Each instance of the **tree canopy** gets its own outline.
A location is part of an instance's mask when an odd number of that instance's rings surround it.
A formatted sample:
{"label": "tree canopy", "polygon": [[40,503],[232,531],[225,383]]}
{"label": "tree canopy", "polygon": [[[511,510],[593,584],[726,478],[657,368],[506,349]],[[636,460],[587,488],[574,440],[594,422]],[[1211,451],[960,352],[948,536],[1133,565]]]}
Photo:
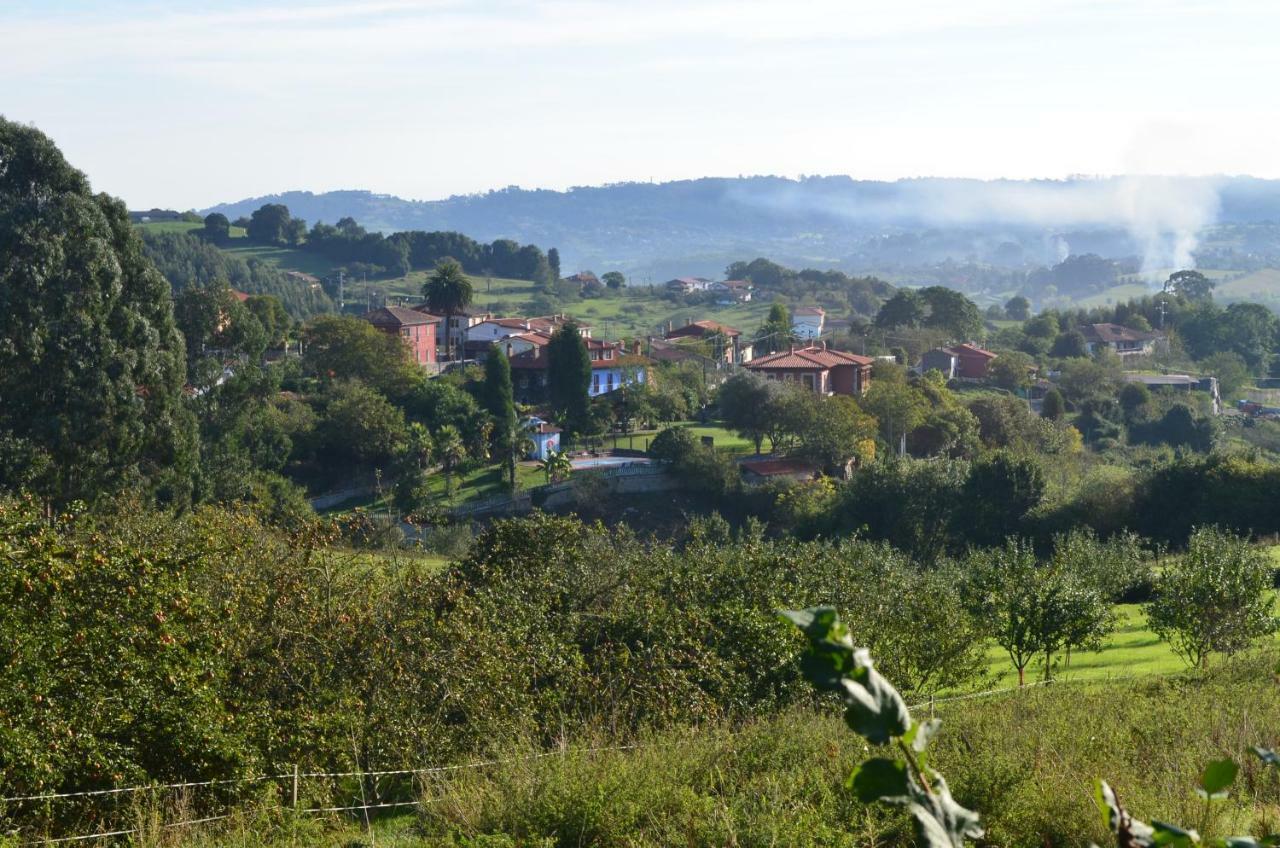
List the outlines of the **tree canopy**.
{"label": "tree canopy", "polygon": [[185,371],[184,342],[174,322],[168,282],[146,258],[123,203],[92,191],[84,175],[70,166],[50,139],[39,131],[0,118],[0,255],[6,258],[0,265],[0,451],[25,457],[23,463],[0,462],[0,467],[25,467],[36,479],[0,481],[25,486],[60,504],[75,499],[93,500],[125,489],[179,502],[189,498],[195,439],[194,422],[182,399]]}

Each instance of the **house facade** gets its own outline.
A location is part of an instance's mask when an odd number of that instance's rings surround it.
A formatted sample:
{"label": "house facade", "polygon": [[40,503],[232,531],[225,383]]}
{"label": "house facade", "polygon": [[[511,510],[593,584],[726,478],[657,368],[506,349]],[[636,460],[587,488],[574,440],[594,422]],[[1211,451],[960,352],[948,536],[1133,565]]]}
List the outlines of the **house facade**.
{"label": "house facade", "polygon": [[821,307],[797,307],[792,314],[792,332],[797,339],[808,342],[819,338],[824,330],[825,312]]}
{"label": "house facade", "polygon": [[1164,342],[1164,336],[1156,332],[1137,331],[1114,323],[1084,324],[1079,329],[1085,340],[1088,353],[1094,354],[1101,349],[1108,349],[1123,358],[1133,356],[1150,355],[1154,353],[1158,345]]}
{"label": "house facade", "polygon": [[922,355],[919,369],[921,373],[931,370],[938,370],[948,379],[961,379],[978,380],[985,379],[988,375],[990,363],[996,358],[996,354],[968,343],[931,350]]}
{"label": "house facade", "polygon": [[[491,345],[496,344],[510,357],[548,343],[553,333],[571,320],[568,316],[561,314],[526,318],[521,317],[503,318],[488,316],[469,326],[463,348],[468,359],[483,360],[487,355]],[[591,326],[578,323],[579,333],[583,338],[591,338]]]}
{"label": "house facade", "polygon": [[[638,350],[629,353],[622,344],[592,339],[585,339],[591,366],[591,376],[587,391],[590,397],[606,395],[627,384],[642,384],[647,381],[648,359],[640,355]],[[511,357],[514,390],[521,402],[537,402],[545,396],[549,361],[546,345]]]}
{"label": "house facade", "polygon": [[751,358],[752,348],[750,344],[743,346],[741,330],[709,320],[688,321],[683,327],[672,330],[665,334],[665,340],[677,343],[710,340],[719,336],[725,338],[725,343],[720,351],[712,352],[726,363],[739,364]]}
{"label": "house facade", "polygon": [[691,293],[708,291],[716,282],[707,278],[697,277],[678,277],[666,282],[665,287],[669,290],[687,294]]}
{"label": "house facade", "polygon": [[469,308],[448,317],[447,324],[442,316],[436,316],[429,312],[426,303],[414,306],[413,310],[435,317],[441,322],[437,332],[438,342],[442,347],[446,345],[456,358],[464,358],[461,352],[465,349],[465,345],[469,328],[482,321],[491,317],[489,313]]}
{"label": "house facade", "polygon": [[707,290],[717,295],[717,302],[724,305],[735,303],[751,302],[754,285],[748,280],[725,280],[711,283]]}
{"label": "house facade", "polygon": [[545,461],[551,454],[560,450],[561,438],[561,429],[540,418],[532,417],[525,422],[526,431],[534,447],[526,458]]}
{"label": "house facade", "polygon": [[744,367],[771,380],[796,383],[821,394],[840,394],[854,396],[864,394],[869,387],[873,358],[828,349],[821,345],[791,349],[748,361]]}
{"label": "house facade", "polygon": [[404,307],[383,307],[367,313],[361,317],[382,332],[399,336],[410,349],[414,361],[422,366],[437,363],[437,329],[440,319],[435,316]]}

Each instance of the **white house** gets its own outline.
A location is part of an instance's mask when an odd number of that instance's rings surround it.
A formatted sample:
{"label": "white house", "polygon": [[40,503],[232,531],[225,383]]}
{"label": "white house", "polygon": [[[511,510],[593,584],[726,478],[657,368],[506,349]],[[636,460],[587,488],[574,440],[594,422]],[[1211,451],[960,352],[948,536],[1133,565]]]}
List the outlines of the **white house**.
{"label": "white house", "polygon": [[825,311],[820,307],[798,307],[793,310],[792,317],[792,333],[800,340],[809,341],[820,337],[824,329]]}

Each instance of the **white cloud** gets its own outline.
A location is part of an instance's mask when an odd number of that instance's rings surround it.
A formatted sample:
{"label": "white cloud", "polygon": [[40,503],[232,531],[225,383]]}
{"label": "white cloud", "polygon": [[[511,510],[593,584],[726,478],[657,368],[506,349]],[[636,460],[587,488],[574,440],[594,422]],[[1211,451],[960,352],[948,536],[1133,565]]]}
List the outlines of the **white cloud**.
{"label": "white cloud", "polygon": [[1278,171],[1267,142],[1280,128],[1270,82],[1280,61],[1270,44],[1280,13],[1259,0],[1141,2],[907,0],[891,4],[866,0],[657,0],[653,2],[398,0],[233,3],[205,9],[107,0],[72,14],[49,2],[0,9],[0,88],[6,115],[46,128],[101,187],[145,204],[193,205],[288,188],[366,187],[425,198],[516,182],[553,187],[609,180],[686,177],[717,173],[845,173],[880,178],[921,174],[1055,176],[1072,173]]}

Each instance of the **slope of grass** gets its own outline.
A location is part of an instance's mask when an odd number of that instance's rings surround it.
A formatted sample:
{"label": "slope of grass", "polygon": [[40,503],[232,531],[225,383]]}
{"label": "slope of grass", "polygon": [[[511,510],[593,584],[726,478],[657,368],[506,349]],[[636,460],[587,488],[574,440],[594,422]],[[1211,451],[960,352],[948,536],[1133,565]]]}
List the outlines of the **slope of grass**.
{"label": "slope of grass", "polygon": [[1233,301],[1280,297],[1280,269],[1267,268],[1248,273],[1226,281],[1219,283],[1214,293],[1217,300]]}
{"label": "slope of grass", "polygon": [[[185,233],[203,229],[203,223],[180,221],[155,221],[136,224],[137,228],[151,232],[168,233],[174,232]],[[231,238],[242,238],[245,234],[244,228],[232,226],[230,230]]]}
{"label": "slope of grass", "polygon": [[320,277],[326,277],[334,272],[335,265],[318,255],[293,248],[250,243],[246,237],[233,240],[221,249],[244,260],[252,258],[267,262],[282,269],[298,271]]}

